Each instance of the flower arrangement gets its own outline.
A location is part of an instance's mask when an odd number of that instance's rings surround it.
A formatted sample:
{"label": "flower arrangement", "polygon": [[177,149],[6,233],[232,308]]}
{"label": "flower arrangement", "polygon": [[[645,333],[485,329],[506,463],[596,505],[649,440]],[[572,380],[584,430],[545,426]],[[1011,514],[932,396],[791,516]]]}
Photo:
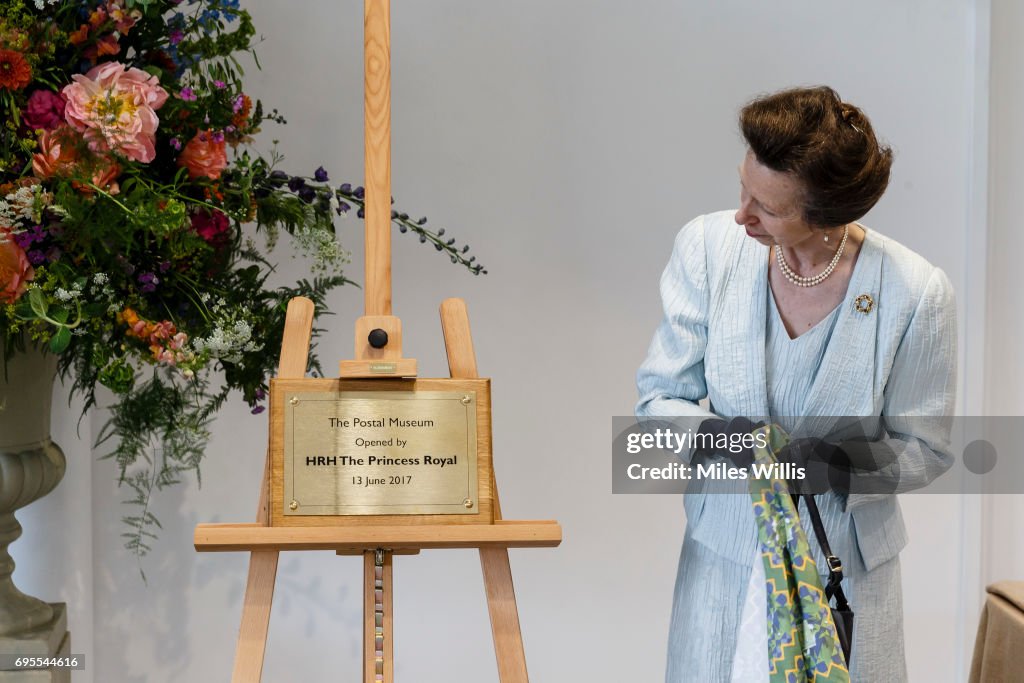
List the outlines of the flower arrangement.
{"label": "flower arrangement", "polygon": [[[0,133],[0,341],[7,360],[32,343],[59,355],[59,368],[92,407],[102,386],[114,393],[110,418],[100,435],[132,495],[126,546],[141,557],[159,525],[149,506],[152,493],[199,469],[212,416],[234,390],[257,412],[261,412],[282,336],[286,302],[295,295],[311,297],[322,315],[327,292],[350,281],[340,273],[349,256],[338,240],[334,221],[363,211],[363,188],[332,183],[322,166],[308,177],[278,170],[279,157],[263,158],[246,146],[266,123],[285,123],[276,110],[269,112],[245,93],[236,54],[250,50],[255,33],[249,14],[234,0],[5,0],[0,6],[0,101],[5,121]],[[266,283],[273,266],[266,257],[283,229],[309,257],[313,276],[290,287],[272,288]],[[487,272],[443,231],[394,210],[393,223],[477,274]]]}

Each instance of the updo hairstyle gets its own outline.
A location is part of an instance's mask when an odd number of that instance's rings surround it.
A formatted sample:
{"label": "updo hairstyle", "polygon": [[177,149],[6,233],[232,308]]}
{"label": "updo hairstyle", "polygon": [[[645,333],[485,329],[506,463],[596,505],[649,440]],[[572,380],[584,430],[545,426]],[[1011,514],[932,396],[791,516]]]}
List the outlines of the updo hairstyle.
{"label": "updo hairstyle", "polygon": [[791,174],[800,180],[806,191],[803,203],[803,220],[809,224],[824,228],[836,227],[858,220],[872,208],[884,193],[889,181],[893,154],[890,147],[880,144],[866,115],[857,107],[843,101],[833,89],[824,86],[784,90],[754,99],[741,110],[739,118],[740,128],[749,148],[761,164],[775,171]]}

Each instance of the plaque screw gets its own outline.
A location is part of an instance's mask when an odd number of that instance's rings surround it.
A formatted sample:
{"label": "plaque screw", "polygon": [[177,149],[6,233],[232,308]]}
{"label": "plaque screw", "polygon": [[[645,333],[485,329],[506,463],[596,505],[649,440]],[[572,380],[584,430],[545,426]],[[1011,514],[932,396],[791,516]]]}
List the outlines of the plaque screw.
{"label": "plaque screw", "polygon": [[464,506],[468,509],[474,508],[474,504],[472,500],[468,498],[466,498],[463,502]]}
{"label": "plaque screw", "polygon": [[289,505],[290,510],[294,511],[298,509],[299,505],[299,504],[296,500],[292,500],[290,504]]}
{"label": "plaque screw", "polygon": [[461,403],[465,405],[468,405],[472,400],[471,396],[467,395],[466,395],[461,399]]}
{"label": "plaque screw", "polygon": [[290,404],[294,406],[299,404],[299,398],[297,397],[292,397],[290,400]]}

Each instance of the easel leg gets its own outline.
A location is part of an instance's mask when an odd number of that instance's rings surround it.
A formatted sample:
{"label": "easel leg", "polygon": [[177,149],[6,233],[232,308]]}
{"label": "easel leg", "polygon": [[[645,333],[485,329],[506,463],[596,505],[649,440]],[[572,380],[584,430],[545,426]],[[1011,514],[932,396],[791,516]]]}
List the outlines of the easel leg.
{"label": "easel leg", "polygon": [[[494,549],[480,549],[480,556],[500,679],[501,683],[528,683],[528,674],[507,548]],[[441,306],[442,325],[451,376],[455,378],[477,378],[478,374],[467,309],[463,299],[446,299]],[[494,515],[496,521],[501,518],[496,481],[492,478],[491,484],[494,501]]]}
{"label": "easel leg", "polygon": [[364,552],[364,683],[394,683],[392,577],[393,555],[390,551],[378,550]]}
{"label": "easel leg", "polygon": [[[231,683],[260,683],[262,672],[279,556],[278,551],[257,551],[251,553],[248,576]],[[314,308],[313,304],[309,299],[297,297],[289,301],[279,361],[278,378],[299,378],[304,377],[307,363]],[[268,448],[257,509],[256,522],[270,526],[269,497],[270,469],[270,453]]]}
{"label": "easel leg", "polygon": [[507,549],[480,549],[480,556],[496,654],[500,681],[504,683],[528,683],[528,676],[515,596]]}
{"label": "easel leg", "polygon": [[231,683],[259,683],[262,671],[279,555],[278,551],[259,551],[251,553],[248,577]]}

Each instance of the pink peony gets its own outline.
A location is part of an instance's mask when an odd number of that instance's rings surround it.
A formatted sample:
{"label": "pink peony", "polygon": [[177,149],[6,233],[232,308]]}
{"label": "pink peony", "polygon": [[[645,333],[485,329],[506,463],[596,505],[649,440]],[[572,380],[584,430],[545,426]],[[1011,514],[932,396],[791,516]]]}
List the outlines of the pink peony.
{"label": "pink peony", "polygon": [[73,75],[74,82],[65,87],[62,92],[68,101],[64,117],[74,129],[84,134],[91,150],[95,152],[113,151],[131,160],[149,163],[155,156],[154,138],[159,122],[156,112],[164,103],[168,96],[156,77],[136,68],[128,68],[117,62],[107,62],[92,69],[85,75]]}
{"label": "pink peony", "polygon": [[7,230],[0,228],[0,303],[11,304],[18,300],[27,288],[27,283],[33,279],[34,271],[24,251],[15,241]]}
{"label": "pink peony", "polygon": [[58,94],[48,90],[36,90],[29,96],[26,107],[23,113],[23,119],[28,126],[35,130],[52,130],[64,123],[64,116],[66,104],[64,98]]}
{"label": "pink peony", "polygon": [[227,158],[225,144],[223,136],[215,136],[209,131],[199,131],[185,146],[178,158],[178,165],[186,168],[191,178],[205,177],[216,180],[227,165]]}

